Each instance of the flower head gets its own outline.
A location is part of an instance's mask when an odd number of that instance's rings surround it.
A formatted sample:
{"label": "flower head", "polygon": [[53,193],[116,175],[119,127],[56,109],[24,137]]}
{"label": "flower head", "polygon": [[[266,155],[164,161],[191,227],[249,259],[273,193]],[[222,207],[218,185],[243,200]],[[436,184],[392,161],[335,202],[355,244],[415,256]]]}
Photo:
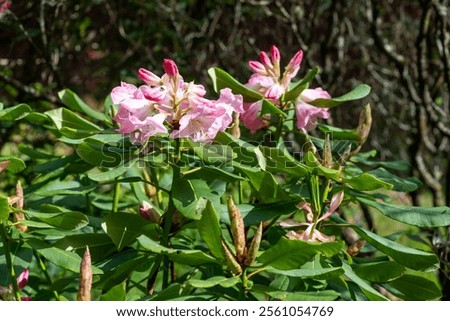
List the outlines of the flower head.
{"label": "flower head", "polygon": [[185,82],[179,73],[177,65],[173,60],[165,59],[163,63],[165,74],[161,77],[143,68],[139,68],[138,75],[146,84],[139,87],[122,82],[120,86],[113,89],[111,93],[112,101],[120,107],[114,119],[120,125],[119,132],[130,136],[132,143],[144,144],[150,137],[162,134],[168,134],[173,138],[187,137],[195,141],[208,142],[215,138],[218,132],[226,130],[233,120],[233,113],[240,113],[244,111],[241,95],[233,95],[230,89],[223,89],[218,100],[214,101],[204,98],[206,92],[204,86]]}
{"label": "flower head", "polygon": [[[0,298],[4,300],[15,300],[15,298],[13,292],[13,287],[14,286],[10,285],[6,288],[0,286]],[[29,270],[25,268],[17,278],[17,283],[19,290],[21,290],[27,285],[29,277]],[[30,301],[32,297],[21,297],[22,302],[23,301]]]}

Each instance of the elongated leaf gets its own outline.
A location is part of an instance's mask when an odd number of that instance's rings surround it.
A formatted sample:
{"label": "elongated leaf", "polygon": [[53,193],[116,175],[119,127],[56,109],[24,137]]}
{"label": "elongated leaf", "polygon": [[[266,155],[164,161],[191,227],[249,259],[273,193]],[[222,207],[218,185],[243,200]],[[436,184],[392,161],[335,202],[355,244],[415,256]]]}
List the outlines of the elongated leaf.
{"label": "elongated leaf", "polygon": [[23,118],[29,113],[31,112],[31,107],[25,104],[20,104],[18,105],[1,110],[0,111],[0,121],[14,121],[19,120]]}
{"label": "elongated leaf", "polygon": [[188,142],[196,155],[206,164],[212,164],[216,166],[222,166],[230,162],[235,156],[231,147],[217,144],[206,144],[194,142],[190,140]]}
{"label": "elongated leaf", "polygon": [[[261,222],[270,220],[281,215],[284,215],[292,213],[297,210],[296,205],[300,202],[300,198],[298,200],[260,204],[255,205],[245,204],[238,205],[239,210],[244,218],[244,222],[246,226],[258,225]],[[229,215],[226,213],[221,213],[221,218],[226,217]]]}
{"label": "elongated leaf", "polygon": [[69,211],[62,213],[44,213],[25,210],[19,210],[29,216],[37,219],[40,221],[55,227],[65,230],[76,230],[81,228],[85,226],[89,223],[87,216],[80,212]]}
{"label": "elongated leaf", "polygon": [[286,152],[278,148],[273,148],[265,146],[258,146],[264,156],[266,160],[266,170],[276,173],[283,172],[287,173],[296,177],[303,177],[307,172],[306,167],[301,163],[296,160],[290,155]]}
{"label": "elongated leaf", "polygon": [[8,198],[2,195],[0,195],[0,223],[3,223],[7,221],[9,217],[10,213],[10,208],[8,202]]}
{"label": "elongated leaf", "polygon": [[355,177],[347,178],[342,178],[342,182],[348,184],[354,188],[360,191],[370,191],[375,190],[381,188],[387,189],[389,190],[393,188],[393,185],[386,182],[370,174],[365,172]]}
{"label": "elongated leaf", "polygon": [[231,287],[238,283],[240,281],[239,277],[225,278],[227,277],[221,276],[216,276],[206,280],[192,279],[191,279],[186,283],[195,288],[210,288],[218,285],[225,288]]}
{"label": "elongated leaf", "polygon": [[0,157],[0,162],[3,162],[8,161],[9,163],[6,168],[6,171],[8,171],[14,174],[18,173],[22,171],[26,168],[26,166],[23,160],[19,158],[15,157]]}
{"label": "elongated leaf", "polygon": [[368,281],[372,282],[381,283],[391,281],[403,275],[406,270],[404,266],[396,262],[392,261],[385,262],[378,262],[363,264],[358,264],[352,266],[354,272],[360,277]]}
{"label": "elongated leaf", "polygon": [[351,268],[347,263],[343,262],[342,268],[343,267],[345,271],[345,275],[352,281],[358,285],[359,287],[367,297],[369,300],[374,301],[388,301],[388,298],[387,298],[376,290],[368,283],[362,279],[356,274],[354,272]]}
{"label": "elongated leaf", "polygon": [[91,180],[99,182],[103,182],[112,181],[116,178],[128,171],[138,160],[139,159],[135,158],[116,167],[111,169],[109,169],[101,173],[89,173],[88,176]]}
{"label": "elongated leaf", "polygon": [[410,169],[410,164],[407,162],[403,160],[391,161],[387,162],[383,161],[370,160],[369,158],[375,157],[377,153],[376,149],[371,151],[363,153],[359,153],[356,155],[351,157],[350,159],[352,162],[361,163],[370,166],[380,166],[382,167],[400,171],[406,171]]}
{"label": "elongated leaf", "polygon": [[116,251],[116,247],[113,243],[111,239],[108,235],[101,233],[84,233],[80,234],[68,235],[54,243],[54,246],[66,251],[75,251],[81,256],[84,252],[87,246],[89,247],[90,253],[93,261],[97,261],[102,259],[113,252]]}
{"label": "elongated leaf", "polygon": [[287,301],[331,301],[335,300],[340,297],[339,293],[332,290],[312,291],[297,291],[293,292],[281,291],[270,287],[259,285],[255,285],[251,291],[254,292],[263,293],[276,300]]}
{"label": "elongated leaf", "polygon": [[[45,258],[57,266],[76,273],[79,273],[80,269],[81,257],[75,253],[62,250],[49,245],[41,241],[34,239],[28,239],[26,242],[34,249]],[[95,274],[103,274],[103,271],[97,267],[93,266],[91,271]]]}
{"label": "elongated leaf", "polygon": [[371,90],[370,86],[364,84],[360,84],[348,93],[339,97],[335,98],[328,99],[320,98],[307,103],[317,107],[329,108],[337,106],[345,102],[361,99],[365,97],[369,94]]}
{"label": "elongated leaf", "polygon": [[360,137],[356,132],[355,130],[351,129],[344,129],[324,124],[318,124],[318,129],[324,133],[328,134],[332,134],[331,135],[332,140],[343,140],[360,141]]}
{"label": "elongated leaf", "polygon": [[96,144],[84,142],[77,147],[76,151],[79,156],[85,161],[90,164],[101,167],[109,168],[116,167],[122,163],[127,159],[129,159],[129,153],[123,150],[109,146],[100,142]]}
{"label": "elongated leaf", "polygon": [[100,301],[125,301],[126,297],[126,282],[123,282],[113,287],[108,291],[100,297]]}
{"label": "elongated leaf", "polygon": [[281,270],[272,268],[268,269],[268,272],[287,276],[294,277],[310,279],[325,280],[334,278],[338,277],[344,273],[344,269],[340,267],[333,267],[331,268],[326,268],[304,269],[299,269]]}
{"label": "elongated leaf", "polygon": [[393,190],[403,192],[411,192],[416,190],[423,184],[419,180],[413,177],[407,178],[401,178],[389,172],[383,168],[379,168],[368,172],[370,174],[385,182],[393,185]]}
{"label": "elongated leaf", "polygon": [[69,138],[75,139],[87,137],[92,135],[102,130],[98,126],[90,122],[69,110],[64,108],[59,108],[48,112],[44,113],[49,116],[60,133]]}
{"label": "elongated leaf", "polygon": [[193,179],[204,179],[208,180],[213,179],[220,179],[227,182],[233,182],[243,180],[245,180],[245,178],[241,176],[232,173],[224,169],[217,167],[207,166],[203,166],[197,168],[193,170],[190,170],[184,173],[182,173],[182,177],[192,180]]}
{"label": "elongated leaf", "polygon": [[330,179],[337,180],[335,181],[339,180],[340,175],[340,171],[336,169],[324,167],[318,160],[314,154],[310,151],[308,151],[305,156],[304,159],[306,165],[309,172],[313,173],[317,173],[319,175],[324,176]]}
{"label": "elongated leaf", "polygon": [[396,290],[393,294],[405,300],[421,301],[426,300],[436,300],[441,298],[442,294],[440,289],[436,283],[426,278],[416,275],[405,274],[401,277],[389,283],[387,289],[391,290],[392,288]]}
{"label": "elongated leaf", "polygon": [[201,236],[207,245],[209,249],[214,257],[219,259],[223,259],[222,242],[222,234],[220,226],[219,218],[210,200],[208,200],[204,211],[200,220],[196,222],[198,230]]}
{"label": "elongated leaf", "polygon": [[69,89],[65,89],[58,92],[58,95],[62,102],[69,108],[77,112],[82,112],[91,117],[98,120],[103,121],[105,120],[105,115],[93,109],[84,102],[83,102],[81,98]]}
{"label": "elongated leaf", "polygon": [[326,256],[330,257],[340,252],[343,246],[343,242],[324,243],[306,242],[298,240],[290,240],[283,237],[278,242],[276,245],[263,252],[256,260],[264,265],[262,266],[270,266],[277,269],[283,270],[287,270],[299,268],[299,267],[312,259],[317,253],[321,253]]}
{"label": "elongated leaf", "polygon": [[362,197],[357,197],[358,201],[371,207],[375,208],[385,215],[395,220],[405,223],[421,227],[441,227],[450,225],[450,207],[438,207],[428,208],[422,207],[390,204],[369,200]]}
{"label": "elongated leaf", "polygon": [[149,237],[157,239],[161,233],[159,226],[153,223],[147,221],[137,214],[125,213],[110,213],[105,218],[105,220],[102,226],[104,230],[108,235],[117,247],[119,251],[125,247],[135,242],[140,235],[145,235]]}
{"label": "elongated leaf", "polygon": [[[439,261],[435,254],[421,251],[400,244],[354,225],[350,225],[355,231],[357,233],[369,243],[382,252],[386,254],[399,263],[414,270],[423,270],[429,268],[436,268]],[[349,224],[335,215],[330,216],[335,222]]]}
{"label": "elongated leaf", "polygon": [[172,261],[192,266],[200,265],[217,261],[214,258],[199,250],[195,250],[175,249],[167,248],[159,244],[145,236],[138,237],[138,239],[141,246],[145,249],[153,253],[158,254],[163,254],[168,256]]}

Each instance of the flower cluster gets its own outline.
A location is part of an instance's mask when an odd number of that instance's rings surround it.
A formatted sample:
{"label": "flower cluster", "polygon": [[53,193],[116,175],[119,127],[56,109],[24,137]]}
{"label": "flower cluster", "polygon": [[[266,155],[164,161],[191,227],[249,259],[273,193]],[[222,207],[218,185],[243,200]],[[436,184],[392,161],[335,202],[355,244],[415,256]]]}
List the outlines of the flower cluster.
{"label": "flower cluster", "polygon": [[[249,67],[254,73],[250,78],[246,86],[258,92],[278,106],[282,108],[282,96],[288,91],[292,80],[298,73],[303,56],[303,52],[301,50],[296,53],[285,68],[284,74],[281,74],[280,67],[280,52],[276,46],[272,46],[270,52],[270,56],[265,52],[261,52],[259,57],[261,61],[249,61]],[[297,123],[297,128],[305,132],[315,128],[319,118],[326,119],[330,117],[327,109],[316,107],[307,103],[319,98],[331,98],[329,94],[321,88],[303,90],[294,102],[295,106]],[[246,127],[253,133],[269,124],[270,116],[266,115],[259,116],[262,108],[262,100],[251,103],[244,103],[244,113],[241,114],[241,120]]]}
{"label": "flower cluster", "polygon": [[[6,288],[0,286],[0,300],[4,300],[6,301],[13,300],[15,299],[13,293],[13,287],[14,286],[10,285]],[[21,290],[27,285],[29,276],[29,271],[30,270],[26,269],[18,276],[17,280],[17,284],[20,291]],[[21,300],[24,301],[30,301],[32,297],[22,297]]]}
{"label": "flower cluster", "polygon": [[185,82],[180,74],[174,61],[165,58],[163,66],[166,73],[161,77],[143,68],[139,69],[138,75],[146,84],[139,87],[122,82],[120,86],[113,89],[111,95],[113,103],[120,106],[119,110],[114,119],[119,123],[120,127],[119,131],[123,134],[130,135],[133,143],[143,144],[152,136],[160,134],[169,134],[171,138],[189,138],[197,142],[209,142],[214,139],[218,132],[226,130],[232,122],[234,113],[243,113],[243,101],[242,96],[232,94],[231,90],[227,88],[221,90],[219,99],[215,101],[204,98],[206,92],[203,86]]}

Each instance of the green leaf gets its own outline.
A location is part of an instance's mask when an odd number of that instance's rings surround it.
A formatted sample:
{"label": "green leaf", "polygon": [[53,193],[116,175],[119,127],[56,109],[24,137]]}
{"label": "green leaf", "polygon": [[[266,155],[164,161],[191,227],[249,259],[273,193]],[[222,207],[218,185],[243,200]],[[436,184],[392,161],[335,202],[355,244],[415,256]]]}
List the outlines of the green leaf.
{"label": "green leaf", "polygon": [[2,223],[6,222],[9,218],[10,212],[10,208],[8,202],[8,198],[3,196],[4,195],[0,195],[0,223]]}
{"label": "green leaf", "polygon": [[394,186],[368,173],[365,172],[355,177],[347,178],[342,178],[342,182],[347,184],[360,191],[370,191],[382,188],[390,190]]}
{"label": "green leaf", "polygon": [[400,205],[390,204],[374,201],[361,197],[357,197],[358,201],[364,204],[377,209],[383,214],[397,221],[416,226],[423,227],[442,227],[450,225],[450,207],[443,207],[445,206],[428,208],[415,206]]}
{"label": "green leaf", "polygon": [[20,211],[40,221],[55,227],[65,230],[74,230],[81,229],[89,223],[87,216],[80,212],[69,211],[62,213],[44,213],[25,210],[20,210]]}
{"label": "green leaf", "polygon": [[388,301],[388,298],[387,298],[376,290],[368,283],[366,282],[357,275],[347,263],[343,262],[342,268],[343,267],[345,271],[345,275],[352,281],[357,284],[362,291],[367,297],[369,300],[374,301]]}
{"label": "green leaf", "polygon": [[85,161],[90,164],[101,167],[116,167],[120,165],[126,159],[128,159],[128,153],[122,149],[112,147],[105,144],[101,142],[96,142],[91,141],[87,142],[83,142],[77,147],[76,151],[79,156]]}
{"label": "green leaf", "polygon": [[200,250],[191,250],[179,249],[167,248],[159,244],[145,236],[138,237],[138,240],[140,245],[145,249],[153,253],[167,255],[172,261],[187,265],[192,266],[202,265],[208,263],[216,262],[216,260],[212,257]]}
{"label": "green leaf", "polygon": [[222,287],[227,288],[231,287],[238,283],[240,281],[239,277],[225,278],[227,277],[221,276],[216,276],[210,278],[206,280],[192,279],[188,280],[187,284],[195,288],[210,288],[218,285]]}
{"label": "green leaf", "polygon": [[401,192],[408,192],[406,193],[412,192],[418,189],[422,184],[419,180],[413,177],[407,178],[401,178],[389,172],[383,168],[378,168],[367,173],[374,176],[383,181],[392,185],[393,185],[393,190]]}
{"label": "green leaf", "polygon": [[332,290],[325,290],[313,292],[314,291],[298,291],[292,292],[282,291],[269,287],[259,285],[255,285],[252,290],[252,292],[256,292],[263,293],[272,298],[276,300],[287,301],[333,301],[340,297],[339,293]]}
{"label": "green leaf", "polygon": [[262,106],[261,110],[260,115],[269,114],[280,114],[286,116],[286,115],[283,111],[266,99],[261,94],[246,87],[238,81],[225,71],[217,67],[213,67],[208,70],[208,73],[213,83],[214,90],[218,93],[220,89],[226,88],[230,88],[234,94],[242,94],[244,102],[254,102],[262,100]]}
{"label": "green leaf", "polygon": [[309,279],[321,280],[325,280],[335,278],[340,276],[344,274],[344,270],[340,267],[334,267],[330,268],[325,268],[303,269],[305,268],[299,269],[282,270],[271,268],[266,271],[271,273],[283,275],[291,277],[295,277]]}
{"label": "green leaf", "polygon": [[138,160],[139,159],[135,158],[127,162],[125,162],[114,168],[103,171],[105,172],[97,173],[90,173],[87,175],[91,180],[99,182],[103,182],[112,181],[116,178],[128,171]]}
{"label": "green leaf", "polygon": [[353,271],[360,277],[368,281],[373,282],[379,283],[388,282],[393,280],[403,275],[406,270],[404,266],[396,262],[392,261],[388,261],[384,262],[378,262],[362,264],[352,265]]}
{"label": "green leaf", "polygon": [[205,208],[202,214],[201,219],[196,222],[197,228],[201,236],[205,242],[214,257],[219,259],[223,259],[222,240],[222,234],[220,225],[219,218],[210,200],[208,200]]}
{"label": "green leaf", "polygon": [[33,170],[38,173],[49,173],[53,172],[58,169],[63,168],[68,165],[72,163],[78,159],[78,155],[69,155],[71,156],[61,157],[57,158],[44,163],[38,164],[34,166],[33,165]]}
{"label": "green leaf", "polygon": [[326,134],[331,134],[331,139],[334,140],[341,140],[360,141],[361,137],[357,134],[355,130],[351,129],[344,129],[324,124],[319,124],[318,127],[319,130]]}
{"label": "green leaf", "polygon": [[[58,248],[48,245],[41,241],[34,239],[27,239],[26,242],[34,249],[46,259],[51,262],[57,266],[62,268],[76,273],[80,272],[81,257],[75,253],[62,250]],[[92,265],[92,270],[93,274],[103,274],[103,271],[96,267]]]}
{"label": "green leaf", "polygon": [[113,287],[100,297],[100,301],[125,301],[126,297],[126,282],[123,282]]}
{"label": "green leaf", "polygon": [[391,161],[387,162],[381,161],[377,161],[369,160],[369,158],[375,157],[377,153],[375,149],[371,151],[363,153],[358,153],[357,155],[350,157],[350,161],[370,166],[380,166],[382,167],[400,171],[408,171],[410,168],[410,164],[407,162],[403,160]]}
{"label": "green leaf", "polygon": [[44,113],[49,116],[60,133],[66,137],[74,139],[87,137],[95,134],[102,130],[101,128],[76,114],[69,110],[64,108],[59,108],[48,112]]}
{"label": "green leaf", "polygon": [[31,112],[31,107],[25,104],[20,104],[18,105],[1,110],[0,111],[0,121],[16,121],[21,119],[25,117],[29,113]]}
{"label": "green leaf", "polygon": [[15,157],[0,157],[0,162],[3,162],[8,161],[9,163],[7,167],[6,166],[6,170],[14,174],[18,173],[22,171],[26,168],[26,166],[23,160],[19,158]]}
{"label": "green leaf", "polygon": [[436,283],[426,278],[416,275],[405,274],[401,277],[393,281],[388,283],[388,290],[394,289],[397,291],[390,291],[396,296],[402,299],[407,300],[417,301],[432,300],[437,300],[441,298],[442,294],[440,289]]}
{"label": "green leaf", "polygon": [[159,238],[160,234],[160,228],[157,224],[151,223],[137,214],[125,213],[110,213],[105,218],[105,220],[102,226],[104,230],[108,235],[117,247],[119,251],[135,242],[140,235],[145,235],[151,238]]}
{"label": "green leaf", "polygon": [[[430,268],[436,268],[439,262],[438,258],[435,254],[422,251],[402,245],[383,237],[354,225],[349,224],[356,232],[369,243],[382,252],[386,254],[399,263],[414,270],[422,270]],[[348,223],[335,215],[332,215],[331,218],[334,222],[348,224]]]}
{"label": "green leaf", "polygon": [[292,89],[285,93],[284,96],[283,101],[292,101],[296,100],[303,90],[307,88],[309,83],[313,80],[320,70],[318,67],[313,67],[313,68],[309,70],[303,79],[297,82],[292,84]]}
{"label": "green leaf", "polygon": [[266,160],[266,170],[272,172],[276,173],[283,172],[289,174],[294,176],[292,177],[304,177],[308,172],[306,168],[303,164],[299,162],[289,154],[285,151],[278,148],[269,147],[265,146],[259,146],[259,148]]}
{"label": "green leaf", "polygon": [[324,167],[321,164],[316,157],[311,151],[308,151],[304,157],[304,161],[306,165],[309,172],[316,173],[320,175],[333,180],[338,181],[340,177],[340,171],[336,169]]}
{"label": "green leaf", "polygon": [[192,180],[193,179],[204,179],[208,180],[209,178],[218,179],[228,182],[233,182],[243,180],[245,180],[245,178],[241,176],[232,173],[224,169],[218,167],[206,166],[201,166],[203,167],[198,167],[194,169],[189,170],[186,172],[182,173],[182,177]]}
{"label": "green leaf", "polygon": [[179,212],[184,216],[188,218],[196,220],[200,219],[201,215],[196,209],[198,199],[195,193],[194,189],[190,180],[184,179],[180,179],[172,188],[172,196],[174,205]]}
{"label": "green leaf", "polygon": [[329,257],[333,256],[340,252],[343,247],[343,242],[322,243],[310,242],[306,242],[299,240],[290,240],[283,237],[278,242],[278,243],[262,253],[256,260],[264,266],[270,266],[277,269],[284,270],[288,270],[298,268],[302,265],[311,260],[316,254],[321,253],[326,256]]}
{"label": "green leaf", "polygon": [[101,233],[85,233],[79,234],[69,235],[55,242],[54,246],[63,250],[68,251],[72,250],[76,251],[79,255],[83,255],[87,245],[89,247],[90,253],[93,261],[97,261],[103,258],[114,251],[116,251],[116,247],[113,243],[111,239],[108,235]]}
{"label": "green leaf", "polygon": [[217,144],[207,144],[195,142],[191,140],[187,140],[194,152],[201,160],[207,164],[211,164],[217,166],[222,166],[232,161],[235,156],[231,147]]}
{"label": "green leaf", "polygon": [[317,107],[328,108],[334,107],[339,105],[345,102],[361,99],[365,97],[369,94],[371,90],[370,86],[364,84],[360,84],[348,93],[342,96],[335,98],[328,99],[320,98],[307,103]]}
{"label": "green leaf", "polygon": [[105,115],[102,113],[96,111],[89,106],[84,102],[83,102],[81,98],[69,89],[65,89],[58,92],[58,96],[65,105],[72,110],[78,112],[82,112],[91,117],[98,120],[103,121],[105,120]]}

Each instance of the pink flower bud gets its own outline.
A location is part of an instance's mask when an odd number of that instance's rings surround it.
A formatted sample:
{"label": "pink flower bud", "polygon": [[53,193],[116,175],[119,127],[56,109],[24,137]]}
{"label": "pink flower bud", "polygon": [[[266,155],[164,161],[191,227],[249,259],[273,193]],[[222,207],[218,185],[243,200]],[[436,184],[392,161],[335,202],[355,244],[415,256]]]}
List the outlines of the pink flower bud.
{"label": "pink flower bud", "polygon": [[6,1],[0,0],[0,13],[2,13],[9,9],[10,5],[11,5],[11,1],[7,0]]}
{"label": "pink flower bud", "polygon": [[138,70],[138,74],[139,78],[151,86],[156,86],[161,84],[161,78],[156,75],[153,73],[143,68],[141,68]]}
{"label": "pink flower bud", "polygon": [[161,218],[159,214],[151,204],[146,201],[143,201],[139,208],[139,214],[145,219],[153,223],[159,223]]}
{"label": "pink flower bud", "polygon": [[270,59],[266,53],[262,51],[260,54],[260,60],[262,63],[263,64],[267,66],[272,66],[271,60]]}
{"label": "pink flower bud", "polygon": [[301,50],[299,50],[293,57],[290,62],[289,65],[291,65],[295,68],[298,68],[300,65],[302,61],[303,55],[303,51]]}
{"label": "pink flower bud", "polygon": [[264,75],[268,75],[267,74],[265,66],[261,63],[257,61],[249,61],[248,66],[249,64],[250,69],[254,72],[258,74]]}
{"label": "pink flower bud", "polygon": [[18,276],[17,281],[17,282],[19,289],[22,289],[27,285],[29,276],[29,271],[30,270],[26,269]]}
{"label": "pink flower bud", "polygon": [[164,69],[167,75],[172,76],[176,76],[178,73],[178,69],[176,63],[172,60],[168,59],[164,59],[163,63]]}
{"label": "pink flower bud", "polygon": [[280,60],[280,53],[277,47],[276,46],[272,46],[270,51],[272,60],[273,61],[279,62]]}

